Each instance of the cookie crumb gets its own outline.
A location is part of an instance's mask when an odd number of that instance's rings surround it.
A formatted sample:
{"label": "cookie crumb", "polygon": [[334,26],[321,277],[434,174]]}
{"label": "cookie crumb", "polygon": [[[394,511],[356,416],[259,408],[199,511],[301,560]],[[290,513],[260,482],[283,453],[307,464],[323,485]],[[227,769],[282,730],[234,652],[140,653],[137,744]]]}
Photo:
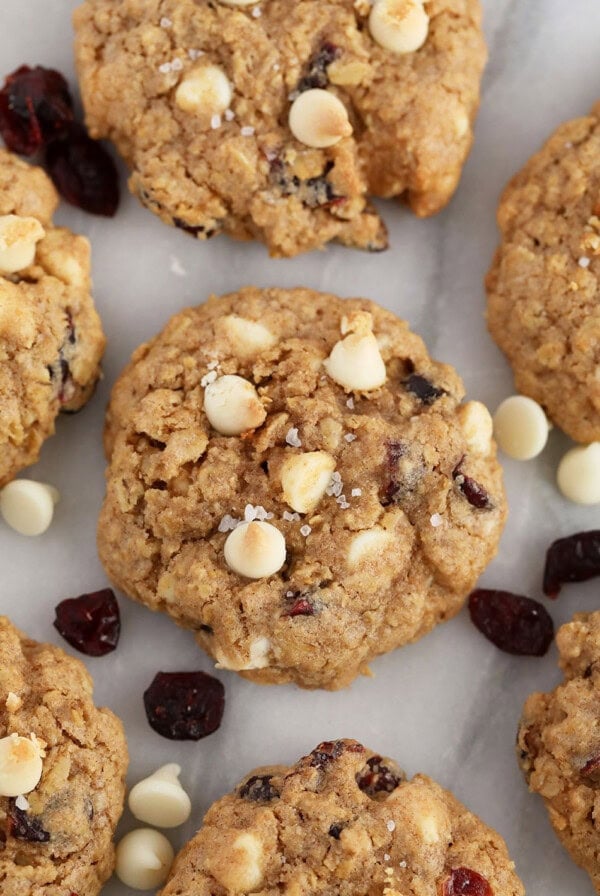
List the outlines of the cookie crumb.
{"label": "cookie crumb", "polygon": [[205,388],[212,383],[217,379],[217,373],[215,369],[209,366],[209,371],[202,378],[200,382],[201,387]]}

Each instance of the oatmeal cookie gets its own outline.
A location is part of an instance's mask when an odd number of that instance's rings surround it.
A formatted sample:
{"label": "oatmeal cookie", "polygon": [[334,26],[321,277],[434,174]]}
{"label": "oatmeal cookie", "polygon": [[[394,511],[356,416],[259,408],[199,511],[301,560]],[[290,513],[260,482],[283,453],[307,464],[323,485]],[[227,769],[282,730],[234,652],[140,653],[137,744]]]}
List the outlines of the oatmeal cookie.
{"label": "oatmeal cookie", "polygon": [[600,894],[600,822],[598,818],[598,806],[600,802],[600,728],[599,724],[600,678],[600,611],[577,614],[571,623],[562,626],[556,637],[565,682],[549,693],[535,693],[527,699],[520,725],[517,744],[519,761],[531,791],[541,795],[556,833],[575,862],[589,873],[596,891]]}
{"label": "oatmeal cookie", "polygon": [[373,657],[414,640],[456,613],[495,551],[505,518],[505,499],[487,410],[479,402],[462,403],[463,385],[453,368],[430,360],[422,340],[391,313],[364,299],[345,300],[315,291],[247,288],[176,315],[157,338],[139,348],[113,389],[106,425],[107,494],[99,522],[99,552],[109,576],[125,593],[193,630],[200,645],[224,667],[262,683],[294,681],[305,687],[339,688],[349,684]]}
{"label": "oatmeal cookie", "polygon": [[58,197],[50,181],[41,169],[30,166],[5,150],[0,149],[0,405],[0,486],[11,480],[19,470],[37,461],[42,442],[54,432],[55,419],[60,411],[75,411],[82,407],[92,393],[100,371],[99,366],[105,343],[100,321],[90,295],[90,251],[88,241],[52,224],[52,216],[58,203]]}
{"label": "oatmeal cookie", "polygon": [[249,893],[324,896],[452,896],[471,894],[479,896],[523,896],[524,891],[502,838],[468,810],[453,795],[422,774],[409,781],[395,763],[348,739],[322,743],[295,765],[260,768],[251,773],[235,790],[210,807],[201,829],[179,854],[161,896],[192,893],[203,896]]}
{"label": "oatmeal cookie", "polygon": [[113,834],[123,807],[127,751],[122,724],[109,710],[95,708],[92,698],[92,681],[83,664],[58,648],[27,639],[4,617],[0,617],[0,804],[0,892],[5,896],[96,896],[114,868]]}
{"label": "oatmeal cookie", "polygon": [[585,117],[562,124],[546,144],[508,184],[497,211],[502,240],[487,278],[489,329],[511,364],[519,391],[542,403],[552,421],[577,441],[588,442],[600,440],[600,310],[598,299],[600,268],[600,103]]}
{"label": "oatmeal cookie", "polygon": [[88,0],[75,12],[76,56],[87,123],[92,136],[112,139],[132,170],[130,190],[163,220],[203,240],[222,231],[238,239],[262,239],[274,256],[289,256],[322,246],[332,240],[377,252],[387,246],[386,228],[366,196],[405,196],[414,211],[423,217],[440,211],[453,194],[472,141],[472,125],[479,102],[480,79],[486,56],[479,0],[397,0],[377,0],[374,7],[366,0],[263,0],[262,4],[206,0]]}

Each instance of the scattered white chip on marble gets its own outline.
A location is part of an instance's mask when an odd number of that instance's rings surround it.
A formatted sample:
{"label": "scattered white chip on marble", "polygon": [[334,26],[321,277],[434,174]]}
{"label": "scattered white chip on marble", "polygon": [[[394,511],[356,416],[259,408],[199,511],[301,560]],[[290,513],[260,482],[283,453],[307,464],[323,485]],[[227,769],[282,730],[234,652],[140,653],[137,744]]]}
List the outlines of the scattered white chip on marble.
{"label": "scattered white chip on marble", "polygon": [[141,828],[132,831],[124,836],[117,846],[115,871],[117,876],[125,885],[137,890],[149,890],[158,888],[166,881],[174,858],[174,850],[167,838],[160,832],[147,828]]}
{"label": "scattered white chip on marble", "polygon": [[36,245],[45,235],[45,231],[40,222],[35,218],[9,214],[0,216],[0,273],[7,274],[12,274],[30,266],[35,259]]}
{"label": "scattered white chip on marble", "polygon": [[256,579],[267,577],[276,573],[284,565],[286,558],[286,547],[285,538],[277,528],[270,523],[262,521],[242,522],[231,532],[225,542],[224,551],[225,562],[232,571],[247,578]]}
{"label": "scattered white chip on marble", "polygon": [[189,797],[180,782],[181,767],[173,762],[163,766],[151,775],[137,783],[130,792],[128,801],[131,812],[139,820],[151,825],[162,828],[171,828],[179,826],[187,821],[191,813],[191,802]]}
{"label": "scattered white chip on marble", "polygon": [[307,146],[315,148],[326,148],[335,145],[343,138],[352,135],[352,127],[349,120],[347,109],[339,98],[329,91],[318,88],[303,91],[292,103],[289,115],[289,127],[296,139]]}
{"label": "scattered white chip on marble", "polygon": [[0,512],[6,523],[16,531],[23,535],[30,536],[37,536],[43,534],[49,527],[52,521],[55,505],[59,499],[59,493],[55,488],[47,484],[25,479],[17,479],[7,484],[0,492]]}
{"label": "scattered white chip on marble", "polygon": [[9,797],[16,797],[30,792],[35,789],[41,779],[43,767],[42,755],[38,741],[34,737],[29,738],[12,734],[0,739],[0,796]]}
{"label": "scattered white chip on marble", "polygon": [[548,420],[541,406],[531,398],[520,395],[514,395],[504,400],[497,409],[493,418],[494,435],[499,446],[508,456],[518,460],[529,460],[539,455],[547,443],[549,428]]}
{"label": "scattered white chip on marble", "polygon": [[414,52],[424,45],[428,35],[429,25],[429,17],[424,9],[423,0],[375,0],[369,18],[369,30],[374,41],[385,49],[398,54],[405,54]]}
{"label": "scattered white chip on marble", "polygon": [[266,417],[266,411],[253,384],[238,375],[225,375],[216,379],[206,387],[204,395],[204,410],[212,427],[220,433],[229,436],[238,435],[256,428],[262,424]]}
{"label": "scattered white chip on marble", "polygon": [[559,465],[557,473],[557,481],[559,489],[566,498],[572,502],[584,505],[591,505],[600,503],[600,442],[594,442],[587,446],[578,446],[571,449],[564,455]]}

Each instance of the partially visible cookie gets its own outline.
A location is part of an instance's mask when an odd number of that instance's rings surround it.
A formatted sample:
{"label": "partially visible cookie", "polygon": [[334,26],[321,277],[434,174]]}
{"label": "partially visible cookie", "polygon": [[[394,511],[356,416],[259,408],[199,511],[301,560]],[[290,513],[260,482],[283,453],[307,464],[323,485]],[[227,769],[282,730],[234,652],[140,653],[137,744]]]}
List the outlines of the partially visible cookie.
{"label": "partially visible cookie", "polygon": [[90,295],[90,252],[88,240],[52,225],[52,216],[58,203],[58,197],[50,181],[41,169],[30,166],[0,148],[0,406],[0,486],[12,479],[20,469],[36,462],[43,441],[54,432],[55,418],[60,411],[76,411],[89,399],[100,373],[99,366],[105,343],[100,321]]}
{"label": "partially visible cookie", "polygon": [[323,743],[293,766],[275,766],[254,770],[235,790],[215,803],[206,814],[202,828],[180,853],[161,896],[178,896],[184,892],[201,896],[227,896],[238,893],[284,894],[288,896],[352,896],[356,894],[383,894],[393,896],[523,896],[524,890],[501,837],[470,812],[450,793],[422,774],[409,781],[393,760],[387,760],[349,739]]}
{"label": "partially visible cookie", "polygon": [[478,0],[375,0],[317,0],[235,3],[219,0],[86,0],[75,14],[77,64],[88,126],[93,136],[111,138],[131,168],[130,190],[163,220],[204,240],[222,231],[238,239],[261,239],[275,256],[291,256],[335,241],[373,251],[387,248],[386,227],[366,198],[404,196],[421,217],[439,211],[453,194],[472,141],[472,124],[478,107],[480,79],[486,55]]}
{"label": "partially visible cookie", "polygon": [[572,622],[561,627],[556,637],[565,682],[549,693],[536,693],[530,696],[525,705],[519,729],[517,746],[519,761],[531,791],[541,795],[556,833],[576,863],[587,871],[597,892],[600,893],[600,819],[597,812],[600,800],[600,616],[599,612],[577,614]]}
{"label": "partially visible cookie", "polygon": [[[122,725],[110,711],[94,707],[91,678],[80,661],[49,644],[40,644],[25,637],[4,617],[0,617],[0,792],[11,796],[0,796],[0,892],[5,896],[96,896],[114,868],[113,834],[123,807],[127,751]],[[32,778],[25,784],[25,771],[16,751],[31,752],[32,743],[42,760],[39,784]],[[27,790],[25,795],[14,795],[21,785]]]}
{"label": "partially visible cookie", "polygon": [[155,339],[139,348],[114,387],[106,421],[107,492],[98,527],[99,553],[108,574],[122,591],[193,630],[200,645],[224,667],[263,683],[295,682],[306,687],[340,688],[350,683],[374,657],[414,640],[457,613],[496,549],[507,510],[489,413],[478,401],[462,404],[463,386],[454,368],[432,361],[421,339],[393,314],[364,299],[344,300],[308,289],[245,289],[177,314]]}
{"label": "partially visible cookie", "polygon": [[497,215],[502,239],[487,279],[489,329],[512,366],[518,390],[543,405],[552,421],[578,442],[590,442],[600,440],[600,308],[597,297],[600,286],[600,103],[587,116],[562,124],[545,145],[506,186]]}

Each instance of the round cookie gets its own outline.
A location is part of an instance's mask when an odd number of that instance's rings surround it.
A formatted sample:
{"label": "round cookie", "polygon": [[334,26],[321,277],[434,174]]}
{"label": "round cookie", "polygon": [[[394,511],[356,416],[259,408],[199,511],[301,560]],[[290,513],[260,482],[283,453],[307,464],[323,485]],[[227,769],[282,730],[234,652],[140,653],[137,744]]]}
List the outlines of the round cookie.
{"label": "round cookie", "polygon": [[576,614],[572,622],[561,627],[556,636],[565,681],[549,693],[534,693],[526,702],[518,733],[517,745],[519,761],[531,791],[541,795],[556,833],[574,861],[589,874],[596,891],[600,894],[600,823],[597,812],[600,792],[600,612]]}
{"label": "round cookie", "polygon": [[[402,29],[413,7],[426,24],[426,43],[412,52],[399,53],[378,44],[369,30],[371,3],[366,0],[302,0],[264,0],[260,5],[208,0],[88,0],[75,12],[76,56],[87,123],[92,136],[112,139],[132,170],[130,190],[163,220],[204,240],[222,231],[238,239],[262,239],[274,256],[291,256],[334,241],[376,252],[387,247],[386,228],[366,196],[405,196],[415,212],[423,217],[439,211],[453,194],[472,141],[472,125],[479,101],[480,78],[486,56],[479,0],[383,0],[378,0],[378,26],[371,26],[380,41]],[[292,103],[309,90],[327,92],[303,98],[290,122]]]}
{"label": "round cookie", "polygon": [[417,775],[409,782],[395,763],[376,754],[350,739],[323,743],[295,765],[256,769],[232,792],[215,803],[206,814],[202,828],[179,854],[161,896],[193,893],[197,896],[222,896],[260,891],[265,896],[284,894],[288,896],[362,896],[367,893],[397,896],[452,896],[456,894],[523,896],[524,890],[501,837],[459,803],[455,797],[424,775]]}
{"label": "round cookie", "polygon": [[600,384],[598,350],[600,335],[600,310],[597,299],[600,273],[600,103],[588,116],[564,123],[505,189],[497,214],[502,240],[487,278],[489,331],[512,365],[517,389],[543,405],[552,421],[578,442],[600,440]]}
{"label": "round cookie", "polygon": [[80,409],[91,395],[100,373],[99,366],[105,343],[100,321],[90,295],[90,252],[88,240],[52,225],[52,216],[58,204],[58,197],[50,181],[41,169],[30,166],[0,148],[0,405],[0,486],[11,480],[20,470],[36,461],[43,441],[54,433],[55,419],[60,411],[71,412]]}
{"label": "round cookie", "polygon": [[495,551],[507,511],[488,411],[478,402],[461,403],[464,387],[453,368],[430,360],[422,340],[391,313],[364,299],[345,300],[306,289],[246,289],[177,314],[154,340],[140,347],[114,387],[106,421],[107,493],[98,526],[99,555],[110,577],[125,593],[193,630],[200,645],[223,667],[265,684],[293,681],[302,686],[335,689],[348,685],[373,657],[414,640],[456,613]]}
{"label": "round cookie", "polygon": [[[92,681],[83,664],[54,646],[38,643],[25,637],[4,617],[0,617],[0,739],[15,735],[34,742],[43,755],[41,781],[24,797],[0,797],[0,890],[3,896],[96,896],[112,872],[114,865],[113,834],[123,807],[125,774],[128,760],[125,738],[121,723],[109,710],[95,708],[92,697]],[[9,792],[14,776],[7,778],[5,766],[0,762],[1,793]]]}

